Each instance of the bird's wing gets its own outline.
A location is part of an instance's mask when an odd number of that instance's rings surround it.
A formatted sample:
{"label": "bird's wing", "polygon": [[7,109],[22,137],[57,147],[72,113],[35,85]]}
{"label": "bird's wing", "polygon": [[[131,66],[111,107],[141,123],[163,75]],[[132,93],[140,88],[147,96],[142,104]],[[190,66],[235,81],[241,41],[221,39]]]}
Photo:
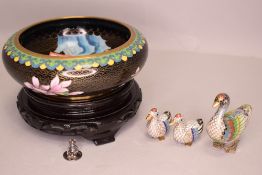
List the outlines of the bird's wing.
{"label": "bird's wing", "polygon": [[198,137],[200,133],[197,128],[191,128],[191,130],[193,138],[192,140],[194,140]]}
{"label": "bird's wing", "polygon": [[169,125],[168,121],[161,121],[165,124],[164,125],[167,133],[169,130]]}
{"label": "bird's wing", "polygon": [[223,118],[224,123],[225,125],[225,129],[224,134],[223,136],[225,141],[229,142],[234,140],[239,137],[245,128],[246,126],[247,121],[247,117],[242,110],[238,109],[235,110],[231,111],[230,111],[225,114]]}
{"label": "bird's wing", "polygon": [[191,128],[191,132],[193,137],[193,140],[197,138],[203,130],[203,124],[200,125],[196,120],[192,120],[187,122],[187,126]]}

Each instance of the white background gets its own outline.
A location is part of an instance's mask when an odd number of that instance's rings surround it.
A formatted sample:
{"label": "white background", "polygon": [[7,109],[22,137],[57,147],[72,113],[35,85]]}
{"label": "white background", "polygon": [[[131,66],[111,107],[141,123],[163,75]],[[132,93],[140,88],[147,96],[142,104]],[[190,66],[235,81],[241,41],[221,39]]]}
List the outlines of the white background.
{"label": "white background", "polygon": [[[0,175],[47,175],[63,175],[68,174],[85,175],[89,174],[124,175],[142,174],[149,175],[169,174],[188,175],[225,175],[229,174],[244,175],[250,174],[255,175],[261,175],[262,149],[262,111],[261,104],[262,94],[261,69],[262,61],[262,0],[161,0],[156,1],[150,0],[108,0],[102,1],[74,0],[0,0],[0,45],[2,46],[11,34],[32,23],[49,18],[74,15],[99,16],[116,19],[130,24],[138,28],[145,36],[149,43],[149,56],[146,65],[142,71],[136,78],[143,91],[143,101],[137,115],[117,134],[116,142],[98,147],[91,142],[77,137],[79,147],[83,153],[83,158],[76,162],[67,162],[61,156],[67,148],[68,137],[61,137],[47,134],[36,130],[27,125],[20,116],[16,107],[16,96],[21,88],[7,73],[2,63],[0,65]],[[214,98],[218,92],[226,92],[230,95],[232,103],[229,108],[233,109],[244,103],[250,103],[254,109],[253,115],[248,127],[241,139],[238,151],[234,154],[227,154],[212,147],[211,141],[204,130],[201,137],[191,148],[175,143],[171,138],[172,132],[168,135],[165,141],[160,142],[147,137],[145,126],[145,117],[152,106],[157,106],[160,111],[169,110],[174,114],[180,112],[184,114],[186,120],[202,116],[206,124],[215,111],[211,107]]]}

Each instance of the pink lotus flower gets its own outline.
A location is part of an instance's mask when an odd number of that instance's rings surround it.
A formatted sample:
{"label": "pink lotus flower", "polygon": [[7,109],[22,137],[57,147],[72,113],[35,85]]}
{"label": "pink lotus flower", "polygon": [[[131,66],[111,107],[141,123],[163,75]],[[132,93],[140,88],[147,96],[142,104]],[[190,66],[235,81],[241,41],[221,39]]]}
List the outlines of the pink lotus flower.
{"label": "pink lotus flower", "polygon": [[39,81],[39,79],[34,76],[32,78],[32,84],[28,82],[26,82],[24,83],[26,87],[31,89],[35,92],[40,93],[47,95],[79,95],[83,93],[82,91],[71,92],[70,94],[69,90],[67,87],[71,86],[72,80],[64,81],[60,82],[58,75],[57,75],[51,80],[50,85],[41,85]]}
{"label": "pink lotus flower", "polygon": [[48,91],[50,87],[49,85],[40,85],[38,78],[37,79],[34,75],[32,78],[32,84],[28,82],[25,82],[24,85],[29,88],[33,90],[35,92],[46,94],[47,90]]}

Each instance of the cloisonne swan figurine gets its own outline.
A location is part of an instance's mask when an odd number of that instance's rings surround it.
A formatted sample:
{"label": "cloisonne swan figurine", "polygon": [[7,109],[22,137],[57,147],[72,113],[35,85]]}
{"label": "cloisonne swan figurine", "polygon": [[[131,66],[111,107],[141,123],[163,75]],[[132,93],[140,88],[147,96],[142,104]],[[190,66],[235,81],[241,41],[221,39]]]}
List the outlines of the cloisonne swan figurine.
{"label": "cloisonne swan figurine", "polygon": [[148,114],[146,118],[147,122],[147,129],[148,135],[149,135],[153,138],[159,139],[160,140],[164,140],[165,138],[165,136],[169,129],[169,127],[171,120],[171,114],[169,111],[165,111],[163,114],[159,116],[159,114],[157,108],[152,108]]}
{"label": "cloisonne swan figurine", "polygon": [[175,125],[173,134],[174,140],[180,143],[184,144],[188,146],[191,146],[193,142],[202,132],[203,130],[203,120],[201,119],[191,120],[187,122],[184,122],[182,115],[179,113],[175,115],[173,123],[171,123],[171,125]]}
{"label": "cloisonne swan figurine", "polygon": [[227,112],[226,112],[228,108],[230,103],[230,99],[228,95],[224,93],[219,93],[216,97],[214,101],[213,107],[218,107],[218,109],[214,116],[212,117],[207,125],[207,132],[210,137],[213,141],[213,146],[219,148],[223,148],[227,152],[235,152],[238,144],[240,135],[242,134],[247,125],[247,123],[251,116],[252,109],[251,105],[247,104],[245,104],[234,110]]}

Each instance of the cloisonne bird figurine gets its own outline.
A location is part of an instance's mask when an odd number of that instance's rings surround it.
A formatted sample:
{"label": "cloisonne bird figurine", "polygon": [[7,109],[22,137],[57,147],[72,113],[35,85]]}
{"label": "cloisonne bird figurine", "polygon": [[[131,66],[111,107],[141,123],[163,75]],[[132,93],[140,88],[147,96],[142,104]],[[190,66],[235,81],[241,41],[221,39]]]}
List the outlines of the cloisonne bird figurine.
{"label": "cloisonne bird figurine", "polygon": [[177,114],[176,114],[172,123],[170,124],[173,125],[174,125],[174,130],[173,134],[174,140],[180,143],[184,144],[188,146],[191,146],[192,144],[198,136],[202,133],[203,129],[203,120],[201,119],[192,120],[185,122],[182,115],[179,113]]}
{"label": "cloisonne bird figurine", "polygon": [[247,125],[249,118],[250,120],[252,109],[251,105],[247,104],[245,104],[234,110],[227,112],[230,103],[230,99],[228,95],[224,93],[219,93],[216,97],[214,101],[213,107],[218,107],[218,108],[214,116],[212,117],[207,125],[207,132],[210,137],[213,141],[213,146],[220,149],[225,148],[223,149],[227,152],[235,152],[238,144],[240,136],[243,132]]}
{"label": "cloisonne bird figurine", "polygon": [[157,108],[152,108],[148,114],[146,118],[147,122],[147,129],[148,135],[149,135],[153,138],[159,139],[160,140],[164,140],[165,138],[165,136],[168,131],[170,126],[169,127],[171,120],[171,114],[169,111],[165,111],[162,115],[159,115]]}

